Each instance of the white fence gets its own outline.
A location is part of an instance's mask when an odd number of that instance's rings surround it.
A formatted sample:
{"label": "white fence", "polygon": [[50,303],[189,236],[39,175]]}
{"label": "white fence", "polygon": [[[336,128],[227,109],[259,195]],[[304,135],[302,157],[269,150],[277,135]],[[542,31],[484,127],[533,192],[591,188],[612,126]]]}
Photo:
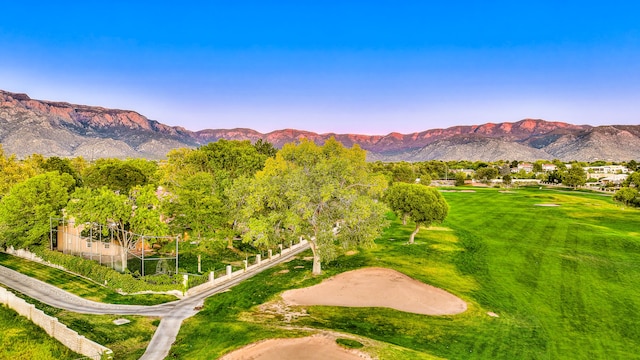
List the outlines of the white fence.
{"label": "white fence", "polygon": [[42,311],[35,308],[35,306],[18,297],[6,289],[0,287],[0,302],[5,305],[14,310],[19,314],[26,317],[31,321],[43,329],[50,336],[56,339],[73,351],[92,359],[113,359],[113,351],[99,344],[80,335],[75,331],[70,329],[65,325],[59,322],[57,318],[47,315]]}
{"label": "white fence", "polygon": [[272,250],[268,250],[268,254],[266,258],[262,259],[260,254],[256,255],[256,260],[254,264],[249,266],[247,260],[244,261],[244,268],[239,270],[233,271],[231,265],[226,266],[226,274],[215,279],[212,271],[209,274],[209,281],[189,289],[186,294],[188,296],[194,295],[228,281],[246,272],[253,271],[265,266],[269,264],[282,256],[307,245],[307,240],[301,240],[298,244],[294,244],[288,248],[282,248],[280,253],[273,254]]}

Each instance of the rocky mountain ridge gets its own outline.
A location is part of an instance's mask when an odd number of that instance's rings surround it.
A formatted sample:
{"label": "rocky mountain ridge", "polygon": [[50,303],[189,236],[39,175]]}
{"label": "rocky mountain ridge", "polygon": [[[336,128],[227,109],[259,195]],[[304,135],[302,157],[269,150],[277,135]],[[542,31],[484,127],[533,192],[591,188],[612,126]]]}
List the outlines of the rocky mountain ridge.
{"label": "rocky mountain ridge", "polygon": [[512,123],[491,123],[469,126],[456,126],[443,129],[434,129],[409,134],[391,133],[386,135],[322,134],[292,129],[285,129],[263,134],[251,129],[214,129],[191,131],[184,128],[165,125],[133,111],[31,99],[27,94],[18,94],[0,90],[0,140],[6,153],[14,153],[20,158],[37,152],[46,156],[82,156],[89,159],[104,157],[141,157],[162,159],[170,149],[181,147],[194,147],[222,139],[255,141],[262,139],[280,147],[286,143],[306,138],[321,144],[332,136],[348,147],[357,144],[368,152],[369,160],[397,161],[454,160],[473,160],[492,161],[502,159],[532,160],[541,159],[552,159],[589,161],[600,160],[620,161],[640,158],[640,125],[624,125],[600,126],[578,125],[534,119],[526,119]]}

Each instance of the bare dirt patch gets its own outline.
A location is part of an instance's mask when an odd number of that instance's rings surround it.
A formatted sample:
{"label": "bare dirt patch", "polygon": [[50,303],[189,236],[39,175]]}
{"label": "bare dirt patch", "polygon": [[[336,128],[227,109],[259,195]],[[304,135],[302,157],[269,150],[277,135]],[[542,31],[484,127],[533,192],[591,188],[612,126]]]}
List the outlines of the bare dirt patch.
{"label": "bare dirt patch", "polygon": [[560,206],[559,204],[549,203],[543,203],[539,204],[534,204],[534,206],[549,207],[556,207]]}
{"label": "bare dirt patch", "polygon": [[327,359],[342,360],[354,360],[371,359],[371,357],[362,352],[355,350],[343,348],[337,344],[333,336],[320,334],[312,336],[300,338],[286,339],[271,339],[252,344],[223,356],[220,360],[323,360]]}
{"label": "bare dirt patch", "polygon": [[380,268],[366,268],[343,273],[328,279],[319,284],[306,288],[285,291],[282,296],[283,300],[290,305],[320,305],[354,307],[385,307],[407,312],[429,315],[452,315],[464,312],[467,308],[467,304],[459,298],[443,290],[418,281],[392,269]]}

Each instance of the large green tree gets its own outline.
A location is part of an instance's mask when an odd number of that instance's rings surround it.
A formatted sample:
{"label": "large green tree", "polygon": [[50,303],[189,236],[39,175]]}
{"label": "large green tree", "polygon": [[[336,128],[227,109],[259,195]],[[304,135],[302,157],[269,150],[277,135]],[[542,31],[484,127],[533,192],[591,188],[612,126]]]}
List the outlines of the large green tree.
{"label": "large green tree", "polygon": [[322,147],[304,139],[300,144],[287,144],[277,154],[275,158],[268,159],[263,170],[257,173],[253,181],[245,187],[248,196],[235,198],[241,205],[238,214],[238,225],[243,231],[243,240],[259,245],[273,245],[284,241],[303,238],[309,241],[313,254],[313,274],[321,274],[321,263],[335,259],[341,251],[359,246],[369,246],[380,233],[385,224],[384,214],[386,208],[383,203],[376,201],[386,186],[386,178],[368,173],[365,151],[356,146],[348,149],[334,139],[330,139]]}
{"label": "large green tree", "polygon": [[613,200],[621,202],[625,204],[625,205],[638,207],[640,204],[640,194],[636,188],[623,187],[614,194]]}
{"label": "large green tree", "polygon": [[127,194],[130,190],[136,186],[143,186],[151,183],[155,183],[155,174],[157,170],[157,166],[154,162],[142,159],[130,159],[126,160],[112,159],[99,159],[93,164],[85,169],[83,176],[84,184],[90,188],[97,189],[104,186],[112,190]]}
{"label": "large green tree", "polygon": [[6,156],[0,143],[0,196],[7,194],[13,186],[25,180],[38,174],[39,172],[39,167],[36,161],[20,161],[13,155]]}
{"label": "large green tree", "polygon": [[225,228],[226,213],[224,204],[216,191],[216,186],[214,177],[210,173],[204,172],[200,172],[186,178],[180,187],[175,187],[173,192],[169,193],[163,201],[164,207],[164,212],[170,220],[169,225],[174,233],[181,233],[187,231],[199,239],[208,239],[212,238],[219,232]]}
{"label": "large green tree", "polygon": [[69,175],[65,173],[61,174],[57,172],[50,172],[30,178],[14,186],[9,193],[0,202],[0,241],[4,245],[12,245],[19,248],[24,248],[34,245],[41,245],[48,237],[50,229],[50,217],[61,217],[61,211],[69,199],[69,193],[75,184],[75,180]]}
{"label": "large green tree", "polygon": [[624,186],[640,188],[640,172],[635,172],[631,173],[627,178],[624,183]]}
{"label": "large green tree", "polygon": [[487,183],[491,180],[496,178],[499,174],[499,170],[493,167],[481,167],[476,170],[475,174],[475,178],[481,182],[486,183]]}
{"label": "large green tree", "polygon": [[399,216],[403,218],[403,223],[406,224],[406,219],[408,218],[415,222],[416,227],[410,236],[409,243],[414,243],[414,239],[421,226],[429,226],[433,223],[437,223],[441,222],[446,218],[449,208],[447,203],[443,196],[434,188],[416,184],[395,183],[387,191],[385,195],[385,199],[391,209]]}
{"label": "large green tree", "polygon": [[228,190],[235,187],[235,182],[243,182],[245,178],[251,178],[259,170],[263,168],[266,159],[275,155],[276,149],[268,142],[259,141],[252,145],[249,141],[236,141],[220,140],[195,149],[176,149],[169,152],[167,159],[160,167],[161,184],[170,194],[171,203],[165,207],[168,216],[173,219],[172,224],[192,231],[193,234],[209,238],[215,234],[215,238],[226,238],[230,248],[233,244],[232,240],[237,234],[233,227],[236,222],[235,212],[229,211],[237,207],[236,197],[240,194]]}
{"label": "large green tree", "polygon": [[103,225],[103,232],[112,231],[114,238],[123,249],[121,256],[123,270],[127,268],[127,250],[133,249],[138,238],[134,235],[158,236],[167,235],[167,225],[161,221],[161,216],[159,208],[159,200],[153,185],[137,186],[131,189],[128,194],[118,193],[104,186],[97,189],[79,188],[72,194],[72,198],[67,207],[68,214],[74,217],[77,223],[94,223]]}
{"label": "large green tree", "polygon": [[587,175],[582,166],[578,164],[572,164],[572,167],[565,172],[562,176],[562,183],[567,186],[575,187],[586,185]]}
{"label": "large green tree", "polygon": [[69,159],[54,156],[48,158],[42,161],[41,168],[47,172],[52,171],[57,171],[60,173],[66,173],[72,176],[76,182],[76,186],[82,186],[82,181],[79,173],[74,169],[73,164]]}

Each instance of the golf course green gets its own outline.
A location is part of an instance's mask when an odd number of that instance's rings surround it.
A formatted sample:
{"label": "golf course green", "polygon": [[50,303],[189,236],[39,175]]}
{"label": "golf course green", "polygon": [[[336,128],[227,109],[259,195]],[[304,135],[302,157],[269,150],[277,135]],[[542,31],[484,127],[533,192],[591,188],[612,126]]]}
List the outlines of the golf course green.
{"label": "golf course green", "polygon": [[[450,214],[442,225],[420,231],[413,246],[406,243],[414,224],[404,226],[391,214],[392,223],[372,249],[366,249],[328,264],[322,277],[314,277],[310,275],[311,262],[301,257],[257,276],[235,287],[230,291],[207,300],[204,310],[184,323],[171,355],[183,359],[213,358],[253,342],[268,338],[302,336],[318,330],[354,335],[365,346],[360,349],[382,359],[450,358],[517,359],[628,359],[638,357],[640,352],[640,323],[637,319],[640,303],[640,211],[622,207],[612,202],[610,197],[599,194],[536,187],[503,192],[491,188],[443,193],[450,206]],[[311,306],[282,308],[279,296],[285,289],[307,287],[343,271],[372,266],[391,268],[424,282],[443,289],[467,301],[468,310],[462,314],[445,316],[418,315],[385,308],[351,308],[331,306]]]}

